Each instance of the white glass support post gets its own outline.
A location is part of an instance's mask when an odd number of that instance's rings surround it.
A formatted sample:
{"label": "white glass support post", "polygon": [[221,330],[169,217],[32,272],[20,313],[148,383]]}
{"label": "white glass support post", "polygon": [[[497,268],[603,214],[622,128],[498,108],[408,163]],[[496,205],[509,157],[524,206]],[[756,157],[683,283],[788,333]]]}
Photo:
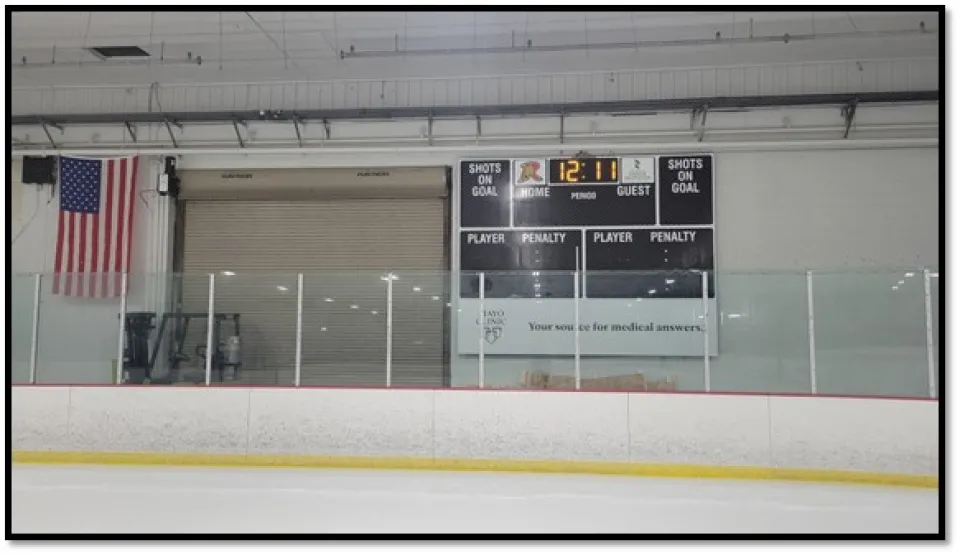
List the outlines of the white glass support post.
{"label": "white glass support post", "polygon": [[125,339],[125,319],[127,303],[128,283],[128,274],[124,272],[121,276],[120,313],[117,354],[116,384],[123,384],[123,370]]}
{"label": "white glass support post", "polygon": [[295,368],[294,383],[295,387],[299,387],[301,383],[302,346],[302,327],[303,305],[303,288],[304,282],[302,273],[298,274],[297,297],[296,341]]}
{"label": "white glass support post", "polygon": [[709,314],[709,278],[708,273],[705,269],[702,273],[702,301],[703,323],[703,339],[704,343],[703,347],[704,365],[704,387],[707,392],[711,391],[710,345]]}
{"label": "white glass support post", "polygon": [[586,292],[587,290],[587,282],[586,267],[587,263],[586,256],[586,235],[584,232],[583,237],[583,247],[580,252],[580,269],[582,273],[581,276],[581,298],[587,298]]}
{"label": "white glass support post", "polygon": [[37,362],[39,334],[40,301],[41,297],[41,281],[42,277],[40,273],[35,274],[35,289],[34,293],[31,346],[29,365],[29,384],[35,384],[37,377]]}
{"label": "white glass support post", "polygon": [[391,388],[392,382],[392,356],[393,308],[393,286],[394,276],[392,272],[388,272],[387,277],[387,313],[386,317],[387,321],[386,326],[386,386]]}
{"label": "white glass support post", "polygon": [[817,394],[816,348],[815,335],[815,318],[813,288],[813,271],[806,271],[806,278],[807,313],[808,321],[808,350],[811,391],[812,394]]}
{"label": "white glass support post", "polygon": [[478,370],[478,388],[484,388],[484,358],[485,336],[485,311],[484,307],[485,295],[485,273],[480,271],[479,278],[479,316],[478,321],[479,325]]}
{"label": "white glass support post", "polygon": [[575,389],[580,390],[581,388],[580,347],[580,332],[579,328],[580,324],[580,280],[581,272],[579,247],[576,247],[576,269],[574,273],[574,340],[575,344],[574,361],[575,385]]}
{"label": "white glass support post", "polygon": [[206,341],[205,366],[205,385],[209,386],[211,382],[213,354],[213,341],[215,298],[215,274],[211,273],[209,277],[208,302],[208,325]]}
{"label": "white glass support post", "polygon": [[935,376],[935,370],[933,338],[932,312],[931,291],[931,274],[929,269],[924,269],[924,300],[925,312],[926,346],[928,382],[929,397],[936,398],[937,394],[937,386]]}

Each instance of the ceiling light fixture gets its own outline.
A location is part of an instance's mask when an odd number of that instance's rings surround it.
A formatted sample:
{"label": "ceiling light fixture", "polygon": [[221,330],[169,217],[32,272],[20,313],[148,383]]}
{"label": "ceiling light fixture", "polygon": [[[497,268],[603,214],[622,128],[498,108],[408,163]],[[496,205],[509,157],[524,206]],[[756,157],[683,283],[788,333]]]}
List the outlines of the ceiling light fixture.
{"label": "ceiling light fixture", "polygon": [[91,53],[104,60],[115,58],[143,58],[150,57],[150,54],[138,46],[100,46],[96,47],[91,47],[87,49]]}

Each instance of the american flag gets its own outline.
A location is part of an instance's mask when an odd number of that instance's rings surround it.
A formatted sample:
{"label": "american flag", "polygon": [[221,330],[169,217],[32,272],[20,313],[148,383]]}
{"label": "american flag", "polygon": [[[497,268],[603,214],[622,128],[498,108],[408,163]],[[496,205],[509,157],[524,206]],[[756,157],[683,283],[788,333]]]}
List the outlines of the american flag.
{"label": "american flag", "polygon": [[121,274],[130,271],[132,238],[138,158],[94,159],[67,157],[60,157],[60,202],[53,293],[69,296],[101,298],[121,296]]}

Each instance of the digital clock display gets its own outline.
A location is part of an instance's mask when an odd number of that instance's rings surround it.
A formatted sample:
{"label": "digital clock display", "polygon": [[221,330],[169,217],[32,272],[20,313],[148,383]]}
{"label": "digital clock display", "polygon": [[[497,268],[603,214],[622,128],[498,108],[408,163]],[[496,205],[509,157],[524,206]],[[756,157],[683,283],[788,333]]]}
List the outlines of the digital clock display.
{"label": "digital clock display", "polygon": [[620,182],[619,157],[603,158],[559,159],[549,159],[549,183],[554,184],[616,184]]}

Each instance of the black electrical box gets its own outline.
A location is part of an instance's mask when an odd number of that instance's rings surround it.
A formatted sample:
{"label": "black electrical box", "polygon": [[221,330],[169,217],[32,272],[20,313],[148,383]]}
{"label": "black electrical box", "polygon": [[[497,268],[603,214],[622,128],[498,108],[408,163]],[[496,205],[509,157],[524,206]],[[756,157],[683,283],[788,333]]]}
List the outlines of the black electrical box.
{"label": "black electrical box", "polygon": [[21,182],[25,184],[52,185],[56,184],[57,170],[57,157],[53,156],[24,156],[22,165]]}

